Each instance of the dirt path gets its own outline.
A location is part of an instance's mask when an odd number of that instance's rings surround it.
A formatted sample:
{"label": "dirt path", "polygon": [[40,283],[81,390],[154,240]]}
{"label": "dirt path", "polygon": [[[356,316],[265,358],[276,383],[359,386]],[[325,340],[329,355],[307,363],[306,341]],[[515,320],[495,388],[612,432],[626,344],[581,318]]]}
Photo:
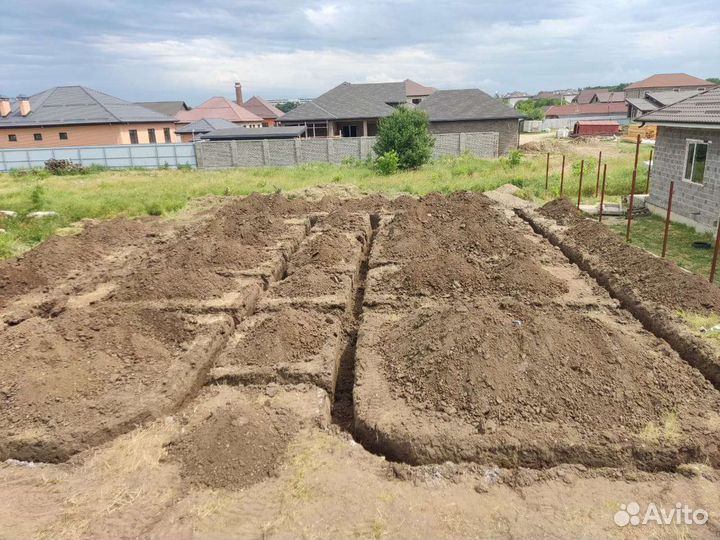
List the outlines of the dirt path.
{"label": "dirt path", "polygon": [[[511,195],[455,194],[414,199],[254,196],[238,199],[184,222],[122,225],[139,232],[120,243],[87,232],[69,241],[57,240],[50,253],[63,253],[63,242],[86,257],[62,266],[39,249],[23,259],[48,270],[38,283],[1,288],[0,358],[2,362],[0,437],[0,537],[403,537],[715,537],[719,536],[720,392],[670,346],[650,333],[597,283],[511,210]],[[710,512],[705,525],[617,527],[612,516],[630,501],[673,508],[677,502]],[[0,275],[12,277],[26,261],[0,264]]]}

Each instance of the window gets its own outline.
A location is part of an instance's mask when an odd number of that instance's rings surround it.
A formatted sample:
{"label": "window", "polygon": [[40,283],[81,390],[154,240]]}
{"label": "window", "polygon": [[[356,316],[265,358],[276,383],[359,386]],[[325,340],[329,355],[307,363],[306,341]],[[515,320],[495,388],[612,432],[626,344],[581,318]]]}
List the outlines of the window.
{"label": "window", "polygon": [[686,150],[686,159],[684,175],[684,180],[695,183],[702,184],[704,180],[704,174],[707,154],[709,144],[704,141],[688,140]]}
{"label": "window", "polygon": [[11,142],[17,142],[17,135],[15,134],[8,134],[8,141]]}
{"label": "window", "polygon": [[59,139],[62,140],[68,140],[68,133],[66,132],[59,132]]}
{"label": "window", "polygon": [[705,88],[704,87],[700,87],[696,89],[698,90],[696,91],[701,92],[705,90]]}
{"label": "window", "polygon": [[149,143],[153,144],[157,142],[156,139],[155,129],[153,128],[149,128],[148,131],[148,137]]}
{"label": "window", "polygon": [[138,144],[138,135],[137,130],[133,129],[131,129],[130,131],[129,129],[130,143],[133,144]]}
{"label": "window", "polygon": [[35,141],[42,141],[43,139],[42,134],[40,133],[35,133],[33,136]]}
{"label": "window", "polygon": [[421,102],[421,98],[414,98],[410,101],[412,101],[412,103],[417,105],[418,104]]}
{"label": "window", "polygon": [[171,143],[171,135],[170,128],[165,128],[163,129],[164,137],[164,142],[167,143]]}

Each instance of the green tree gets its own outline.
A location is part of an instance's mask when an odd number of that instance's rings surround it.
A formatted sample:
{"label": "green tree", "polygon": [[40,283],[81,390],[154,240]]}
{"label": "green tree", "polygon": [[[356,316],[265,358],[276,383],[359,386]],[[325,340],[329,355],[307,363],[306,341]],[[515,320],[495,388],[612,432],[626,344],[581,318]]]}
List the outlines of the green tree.
{"label": "green tree", "polygon": [[720,78],[716,77],[711,77],[706,79],[707,81],[712,83],[716,85],[720,85]]}
{"label": "green tree", "polygon": [[561,105],[562,103],[561,99],[557,98],[551,99],[531,99],[520,102],[516,105],[516,109],[522,113],[528,120],[543,120],[545,116],[545,108],[554,105]]}
{"label": "green tree", "polygon": [[384,156],[387,152],[396,151],[398,158],[398,164],[401,169],[417,168],[429,161],[432,155],[432,150],[435,142],[429,130],[429,120],[427,114],[423,111],[400,106],[391,116],[381,119],[378,126],[377,139],[373,149],[377,156]]}
{"label": "green tree", "polygon": [[297,101],[288,101],[286,102],[277,104],[276,107],[283,112],[286,113],[294,109],[300,105],[301,104]]}

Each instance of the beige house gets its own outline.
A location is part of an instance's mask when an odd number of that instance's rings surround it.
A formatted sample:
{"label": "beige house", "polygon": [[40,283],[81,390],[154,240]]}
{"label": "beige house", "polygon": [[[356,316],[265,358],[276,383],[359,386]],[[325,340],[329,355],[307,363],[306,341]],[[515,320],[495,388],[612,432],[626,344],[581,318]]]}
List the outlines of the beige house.
{"label": "beige house", "polygon": [[21,96],[15,99],[0,96],[0,149],[25,148],[41,148],[98,145],[162,143],[173,143],[179,141],[175,132],[174,119],[152,110],[82,86],[67,86],[53,88],[29,97]]}

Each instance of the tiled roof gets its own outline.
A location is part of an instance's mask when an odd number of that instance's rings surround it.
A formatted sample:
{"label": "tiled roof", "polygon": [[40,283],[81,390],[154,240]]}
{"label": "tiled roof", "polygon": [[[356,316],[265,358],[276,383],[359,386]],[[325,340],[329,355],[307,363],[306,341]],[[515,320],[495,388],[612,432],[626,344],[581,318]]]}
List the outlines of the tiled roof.
{"label": "tiled roof", "polygon": [[188,123],[207,118],[219,118],[234,122],[262,123],[262,119],[238,104],[224,97],[217,96],[209,99],[200,105],[188,111],[180,111],[176,116],[177,121],[181,123]]}
{"label": "tiled roof", "polygon": [[49,89],[29,97],[31,112],[24,118],[19,111],[19,101],[15,100],[11,103],[12,111],[8,116],[0,119],[0,127],[48,126],[53,125],[78,125],[97,124],[173,122],[172,118],[155,111],[83,86],[64,86]]}
{"label": "tiled roof", "polygon": [[659,105],[660,106],[666,106],[688,98],[698,94],[697,90],[674,91],[666,91],[646,92],[646,98],[650,101]]}
{"label": "tiled roof", "polygon": [[709,125],[720,126],[720,87],[716,87],[668,106],[659,109],[646,114],[637,118],[639,121],[651,123],[675,123]]}
{"label": "tiled roof", "polygon": [[205,133],[219,129],[237,128],[237,125],[229,121],[223,119],[205,118],[184,126],[176,130],[176,133],[184,134],[199,133],[197,134]]}
{"label": "tiled roof", "polygon": [[630,84],[627,89],[666,87],[683,87],[694,86],[705,87],[712,86],[711,82],[683,73],[671,73],[669,74],[659,74],[653,75],[643,80]]}
{"label": "tiled roof", "polygon": [[592,99],[595,95],[595,94],[605,92],[606,94],[609,90],[601,88],[599,89],[584,89],[576,96],[575,101],[578,104],[589,104]]}
{"label": "tiled roof", "polygon": [[627,98],[626,102],[630,104],[642,112],[646,112],[654,110],[659,106],[651,102],[645,98]]}
{"label": "tiled roof", "polygon": [[480,120],[497,119],[519,119],[523,116],[516,110],[506,105],[501,101],[492,97],[479,89],[464,89],[460,90],[437,90],[415,107],[426,112],[432,122],[445,121]]}
{"label": "tiled roof", "polygon": [[594,93],[597,98],[597,102],[603,103],[616,102],[621,102],[625,101],[625,92],[620,91],[618,92],[601,92],[599,91]]}
{"label": "tiled roof", "polygon": [[261,97],[255,96],[243,103],[244,108],[256,115],[264,119],[276,119],[282,116],[284,113],[279,109]]}
{"label": "tiled roof", "polygon": [[155,102],[136,102],[136,104],[168,116],[174,117],[180,110],[189,110],[189,108],[184,101],[157,101]]}
{"label": "tiled roof", "polygon": [[433,93],[436,89],[429,87],[427,87],[409,79],[404,80],[405,86],[405,90],[406,96],[427,96]]}
{"label": "tiled roof", "polygon": [[584,104],[576,103],[558,106],[550,106],[546,112],[546,117],[567,117],[587,115],[619,114],[627,111],[624,101],[620,103],[592,103]]}

